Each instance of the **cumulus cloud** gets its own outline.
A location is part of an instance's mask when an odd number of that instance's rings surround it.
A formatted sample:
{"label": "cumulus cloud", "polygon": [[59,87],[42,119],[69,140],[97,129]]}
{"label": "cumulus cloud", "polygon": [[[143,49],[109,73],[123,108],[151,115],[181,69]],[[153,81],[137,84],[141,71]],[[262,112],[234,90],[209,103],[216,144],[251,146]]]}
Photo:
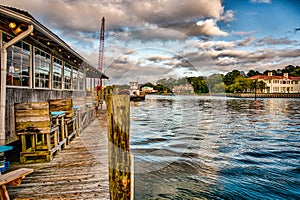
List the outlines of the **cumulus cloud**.
{"label": "cumulus cloud", "polygon": [[229,10],[225,12],[224,15],[223,15],[217,20],[220,21],[229,22],[234,20],[234,11],[230,10]]}
{"label": "cumulus cloud", "polygon": [[[97,64],[98,52],[100,23],[103,16],[106,20],[105,47],[104,53],[106,69],[105,73],[109,74],[112,80],[126,79],[127,83],[131,80],[130,75],[140,76],[148,80],[158,80],[153,76],[168,76],[178,70],[184,74],[192,71],[213,72],[217,71],[224,72],[234,69],[260,69],[277,65],[292,64],[298,65],[300,54],[297,46],[299,42],[293,37],[262,36],[258,40],[256,36],[262,32],[249,29],[236,29],[230,32],[226,28],[238,21],[236,13],[239,10],[225,10],[221,0],[140,0],[136,1],[130,0],[32,0],[25,1],[15,0],[2,0],[1,4],[5,4],[26,10],[39,21],[66,41],[71,42],[71,46],[90,58],[93,62]],[[250,3],[272,3],[271,0],[249,0]],[[296,33],[300,30],[296,25],[292,31]],[[146,52],[147,47],[153,47],[150,52]],[[284,50],[284,45],[291,48]],[[277,48],[272,48],[275,44]],[[221,25],[228,25],[227,27]]]}
{"label": "cumulus cloud", "polygon": [[192,44],[195,46],[195,47],[206,50],[216,50],[231,49],[237,46],[236,45],[234,42],[220,41],[199,41],[195,43]]}
{"label": "cumulus cloud", "polygon": [[[221,0],[184,0],[155,0],[151,1],[145,0],[134,1],[122,0],[88,0],[84,1],[80,0],[31,0],[32,3],[28,4],[27,2],[16,0],[11,0],[7,3],[16,7],[30,11],[32,15],[52,29],[66,30],[66,35],[72,31],[83,32],[95,32],[99,31],[102,17],[106,18],[106,28],[107,32],[111,31],[116,32],[126,31],[127,27],[131,28],[136,27],[147,27],[151,26],[171,28],[178,30],[186,24],[185,29],[192,29],[187,32],[195,32],[194,28],[190,22],[196,18],[210,18],[228,20],[234,16],[231,10],[224,13],[224,9]],[[198,34],[224,35],[226,33],[221,31],[214,22],[207,21],[204,26],[198,30]],[[156,36],[161,35],[162,39],[166,38],[163,32],[158,32]]]}
{"label": "cumulus cloud", "polygon": [[143,20],[153,24],[160,24],[164,25],[178,20],[179,19],[185,20],[198,17],[208,17],[219,18],[224,11],[220,0],[210,1],[212,0],[184,0],[186,1],[178,0],[165,0],[161,1],[157,0],[152,1],[146,0],[141,0],[137,1],[131,1],[128,3],[124,4],[129,11],[134,15]]}
{"label": "cumulus cloud", "polygon": [[196,25],[197,25],[193,30],[194,34],[192,35],[196,35],[196,33],[201,35],[216,36],[229,36],[227,35],[229,34],[224,31],[220,30],[216,23],[216,20],[212,19],[208,19],[206,20],[202,20],[197,22]]}

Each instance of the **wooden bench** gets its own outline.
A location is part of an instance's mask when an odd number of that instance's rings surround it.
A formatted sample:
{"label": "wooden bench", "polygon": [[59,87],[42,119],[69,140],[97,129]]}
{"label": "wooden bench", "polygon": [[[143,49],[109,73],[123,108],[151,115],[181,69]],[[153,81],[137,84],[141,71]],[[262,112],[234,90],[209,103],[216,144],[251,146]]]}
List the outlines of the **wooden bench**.
{"label": "wooden bench", "polygon": [[78,135],[76,127],[76,118],[74,114],[73,116],[73,103],[71,98],[67,98],[69,99],[52,99],[48,100],[50,111],[50,112],[57,111],[66,111],[66,114],[64,118],[65,126],[64,130],[66,138],[67,138],[67,144],[69,144],[70,143],[72,138],[76,136],[76,134]]}
{"label": "wooden bench", "polygon": [[0,199],[3,200],[9,200],[10,198],[8,194],[8,192],[6,188],[6,185],[13,186],[18,186],[20,185],[23,178],[27,175],[33,172],[33,169],[25,168],[21,168],[16,170],[0,175]]}
{"label": "wooden bench", "polygon": [[[28,103],[15,103],[15,129],[17,135],[21,136],[22,149],[20,153],[20,163],[31,162],[37,162],[41,160],[35,158],[41,158],[44,160],[49,161],[53,159],[53,154],[61,151],[61,146],[62,144],[58,142],[59,126],[57,125],[52,125],[52,124],[49,112],[49,104],[46,102],[32,102]],[[34,158],[33,160],[29,160],[28,158]]]}

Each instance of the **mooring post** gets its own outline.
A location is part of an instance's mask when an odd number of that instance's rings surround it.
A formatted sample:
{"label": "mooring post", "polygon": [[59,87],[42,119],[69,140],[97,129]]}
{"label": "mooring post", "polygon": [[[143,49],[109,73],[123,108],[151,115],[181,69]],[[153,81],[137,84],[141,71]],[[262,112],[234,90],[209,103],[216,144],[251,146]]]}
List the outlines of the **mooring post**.
{"label": "mooring post", "polygon": [[130,119],[130,100],[128,95],[121,95],[113,94],[107,96],[107,107],[108,129],[108,134],[109,162],[109,173],[110,195],[110,200],[130,200],[133,195],[132,189],[133,185],[131,180],[133,171],[131,172],[132,168],[131,163],[129,141]]}

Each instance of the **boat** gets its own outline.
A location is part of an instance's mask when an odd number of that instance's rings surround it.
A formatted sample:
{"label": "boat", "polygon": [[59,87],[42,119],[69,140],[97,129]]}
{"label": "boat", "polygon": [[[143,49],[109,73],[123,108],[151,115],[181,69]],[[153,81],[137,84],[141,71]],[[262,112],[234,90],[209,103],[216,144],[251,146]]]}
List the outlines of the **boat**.
{"label": "boat", "polygon": [[130,82],[130,91],[129,89],[130,95],[130,101],[144,101],[146,96],[145,94],[141,93],[141,91],[139,89],[138,82]]}

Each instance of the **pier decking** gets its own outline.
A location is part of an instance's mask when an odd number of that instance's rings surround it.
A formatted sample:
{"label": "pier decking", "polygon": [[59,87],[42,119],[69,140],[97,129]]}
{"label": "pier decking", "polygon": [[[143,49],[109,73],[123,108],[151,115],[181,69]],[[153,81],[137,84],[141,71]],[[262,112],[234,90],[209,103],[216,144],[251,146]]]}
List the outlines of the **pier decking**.
{"label": "pier decking", "polygon": [[34,172],[23,179],[22,184],[18,187],[7,187],[11,199],[33,199],[31,200],[40,199],[85,199],[94,200],[109,199],[109,187],[108,164],[108,151],[107,130],[106,109],[99,112],[98,120],[93,121],[90,125],[86,127],[80,136],[75,138],[60,154],[55,156],[53,160],[49,162],[30,164],[26,164],[12,163],[11,170],[23,167],[33,168]]}

